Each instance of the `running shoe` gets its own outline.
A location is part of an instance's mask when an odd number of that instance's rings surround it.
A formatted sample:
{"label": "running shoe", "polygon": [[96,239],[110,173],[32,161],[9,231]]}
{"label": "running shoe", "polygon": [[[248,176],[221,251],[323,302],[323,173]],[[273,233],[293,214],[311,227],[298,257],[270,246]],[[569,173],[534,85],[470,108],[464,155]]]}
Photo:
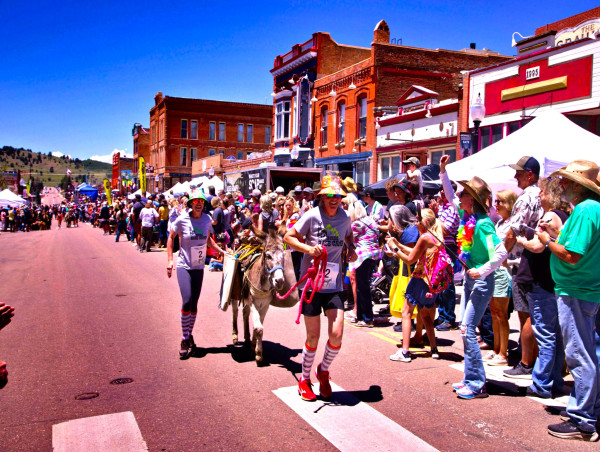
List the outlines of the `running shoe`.
{"label": "running shoe", "polygon": [[476,392],[472,391],[465,385],[463,388],[456,390],[457,397],[468,400],[478,398],[487,398],[488,396],[484,386],[479,392]]}
{"label": "running shoe", "polygon": [[493,352],[489,352],[486,356],[481,359],[484,361],[488,361],[494,359],[495,355],[496,356],[495,352],[491,351]]}
{"label": "running shoe", "polygon": [[452,386],[453,391],[455,392],[465,387],[466,386],[463,382],[459,382],[457,383],[453,383]]}
{"label": "running shoe", "polygon": [[185,339],[181,341],[179,353],[180,359],[185,359],[189,357],[191,353],[192,349],[192,346],[189,339],[187,340]]}
{"label": "running shoe", "polygon": [[548,433],[553,436],[564,439],[571,439],[587,441],[593,442],[597,441],[599,437],[597,432],[595,430],[591,431],[585,431],[581,429],[570,420],[558,424],[548,425]]}
{"label": "running shoe", "polygon": [[490,366],[508,366],[508,362],[506,358],[505,358],[500,355],[495,355],[493,358],[486,361],[486,364]]}
{"label": "running shoe", "polygon": [[521,362],[520,362],[512,368],[506,370],[502,372],[505,377],[517,379],[527,379],[532,380],[532,374],[533,366],[529,367],[530,366],[526,366]]}
{"label": "running shoe", "polygon": [[329,380],[330,380],[329,371],[321,371],[321,365],[319,364],[315,373],[320,385],[319,388],[320,394],[323,398],[327,399],[331,397],[332,393],[332,389]]}
{"label": "running shoe", "polygon": [[431,357],[434,359],[438,360],[440,359],[440,355],[438,351],[437,347],[433,347],[432,349],[431,347]]}
{"label": "running shoe", "polygon": [[312,384],[310,380],[301,379],[299,382],[299,386],[298,393],[303,400],[308,401],[316,401],[316,396],[312,389]]}
{"label": "running shoe", "polygon": [[357,328],[358,327],[360,327],[373,328],[374,324],[373,321],[370,321],[366,322],[362,320],[361,320],[356,323]]}
{"label": "running shoe", "polygon": [[411,356],[409,351],[404,352],[402,348],[399,348],[397,352],[389,357],[391,361],[410,362],[411,362]]}

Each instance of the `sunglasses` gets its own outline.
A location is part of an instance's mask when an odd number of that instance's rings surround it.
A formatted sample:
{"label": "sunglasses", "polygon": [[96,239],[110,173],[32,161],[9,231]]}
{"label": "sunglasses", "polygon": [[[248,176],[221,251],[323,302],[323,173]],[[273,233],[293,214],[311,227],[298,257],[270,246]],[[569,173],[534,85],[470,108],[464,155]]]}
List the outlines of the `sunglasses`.
{"label": "sunglasses", "polygon": [[504,202],[504,201],[497,199],[494,201],[494,204],[503,204]]}
{"label": "sunglasses", "polygon": [[195,199],[190,202],[193,204],[201,203],[205,202],[201,199]]}
{"label": "sunglasses", "polygon": [[330,198],[341,199],[343,196],[342,195],[332,194],[327,194],[326,197]]}

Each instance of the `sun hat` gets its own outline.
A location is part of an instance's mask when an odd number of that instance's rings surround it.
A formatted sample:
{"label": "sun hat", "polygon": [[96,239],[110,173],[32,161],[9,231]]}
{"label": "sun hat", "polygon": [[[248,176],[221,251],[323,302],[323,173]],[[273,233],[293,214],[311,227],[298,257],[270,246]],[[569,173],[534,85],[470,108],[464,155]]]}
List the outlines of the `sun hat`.
{"label": "sun hat", "polygon": [[346,192],[343,190],[339,176],[333,175],[329,175],[324,176],[321,183],[321,189],[317,195],[337,195],[346,196]]}
{"label": "sun hat", "polygon": [[276,193],[279,194],[284,194],[285,191],[283,187],[282,186],[278,186],[275,190]]}
{"label": "sun hat", "polygon": [[413,156],[408,158],[401,163],[406,164],[413,164],[417,166],[418,167],[420,167],[420,161],[417,157]]}
{"label": "sun hat", "polygon": [[540,165],[537,159],[533,157],[528,156],[524,156],[515,164],[510,164],[509,167],[516,170],[527,171],[531,171],[537,176],[539,176],[540,170]]}
{"label": "sun hat", "polygon": [[357,191],[357,185],[354,180],[350,177],[346,177],[343,181],[342,183],[348,193],[353,193]]}
{"label": "sun hat", "polygon": [[464,180],[458,182],[464,189],[468,194],[472,196],[474,200],[478,202],[486,211],[489,209],[487,202],[492,192],[492,191],[488,184],[484,180],[477,176],[475,176],[469,181]]}
{"label": "sun hat", "polygon": [[408,180],[404,179],[403,180],[395,184],[394,187],[398,187],[399,188],[407,194],[412,196],[412,193],[410,188],[410,184]]}
{"label": "sun hat", "polygon": [[200,189],[194,189],[196,190],[192,190],[192,191],[189,198],[186,203],[188,207],[191,207],[191,202],[196,199],[200,199],[206,202],[206,199],[202,190]]}
{"label": "sun hat", "polygon": [[561,176],[583,186],[596,194],[600,195],[600,180],[598,180],[599,168],[597,164],[593,162],[584,160],[577,160],[572,162],[567,166],[560,169],[551,174],[551,177]]}

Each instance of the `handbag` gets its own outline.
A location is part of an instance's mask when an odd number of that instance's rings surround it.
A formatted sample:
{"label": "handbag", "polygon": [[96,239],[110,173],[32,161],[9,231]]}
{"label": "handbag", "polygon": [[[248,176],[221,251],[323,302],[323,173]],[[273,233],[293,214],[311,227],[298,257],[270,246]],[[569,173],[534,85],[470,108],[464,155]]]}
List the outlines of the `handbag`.
{"label": "handbag", "polygon": [[[410,266],[407,267],[408,276],[403,276],[403,269],[406,264],[401,260],[400,263],[398,275],[394,276],[391,286],[389,300],[390,298],[390,312],[393,317],[401,318],[403,309],[405,302],[405,295],[406,289],[411,278],[411,273]],[[417,309],[416,306],[414,311],[411,318],[415,318],[417,313]]]}

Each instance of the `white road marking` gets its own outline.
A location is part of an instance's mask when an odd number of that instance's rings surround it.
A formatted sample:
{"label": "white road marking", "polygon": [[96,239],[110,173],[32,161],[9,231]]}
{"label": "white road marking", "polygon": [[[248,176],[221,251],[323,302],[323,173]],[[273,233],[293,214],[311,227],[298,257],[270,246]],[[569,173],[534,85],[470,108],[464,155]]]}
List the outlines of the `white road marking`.
{"label": "white road marking", "polygon": [[[342,451],[395,451],[400,450],[423,451],[437,451],[432,446],[388,418],[340,387],[332,383],[333,395],[329,401],[318,400],[314,402],[303,401],[298,394],[296,386],[280,388],[273,391],[280,399],[337,448]],[[312,386],[318,394],[318,383]]]}
{"label": "white road marking", "polygon": [[[509,366],[489,366],[484,364],[487,380],[493,380],[495,384],[510,392],[517,393],[519,392],[519,388],[525,388],[531,386],[531,380],[525,379],[517,379],[505,377],[503,371],[512,367]],[[569,393],[561,396],[549,399],[545,399],[537,397],[527,397],[548,406],[562,406],[566,407],[569,399]],[[450,367],[463,373],[464,373],[464,363],[456,363],[449,366]],[[570,376],[564,380],[573,379]]]}
{"label": "white road marking", "polygon": [[142,436],[132,411],[77,419],[53,425],[52,432],[53,452],[78,452],[82,451],[91,452],[102,451],[121,452],[147,452],[148,448]]}

